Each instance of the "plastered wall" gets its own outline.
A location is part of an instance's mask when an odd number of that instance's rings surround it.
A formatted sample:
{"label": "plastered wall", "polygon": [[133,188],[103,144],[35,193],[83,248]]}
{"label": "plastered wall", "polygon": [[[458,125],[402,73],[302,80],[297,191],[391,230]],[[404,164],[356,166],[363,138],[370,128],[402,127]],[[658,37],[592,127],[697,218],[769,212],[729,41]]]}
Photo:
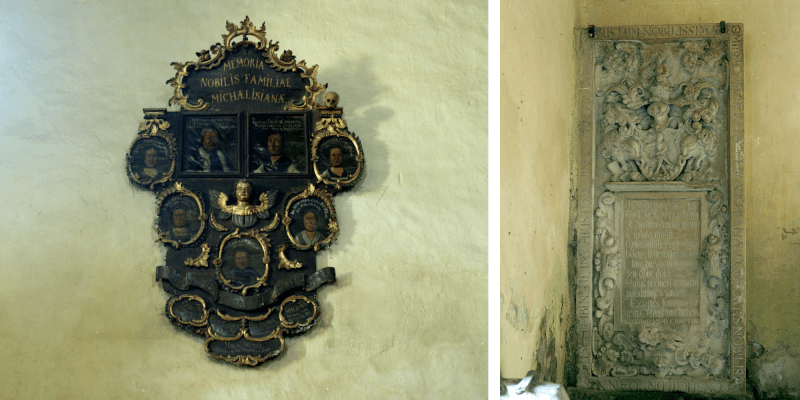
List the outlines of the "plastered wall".
{"label": "plastered wall", "polygon": [[506,378],[521,378],[530,370],[536,370],[539,379],[562,382],[565,353],[565,331],[570,313],[570,301],[567,286],[567,248],[570,193],[569,159],[572,101],[574,85],[572,51],[575,8],[568,2],[546,2],[504,1],[501,5],[501,136],[500,140],[501,220],[500,328],[501,352],[500,374]]}
{"label": "plastered wall", "polygon": [[[790,0],[762,1],[669,1],[577,0],[570,4],[536,4],[536,14],[526,2],[503,1],[501,16],[502,55],[501,100],[502,104],[501,173],[502,197],[501,350],[501,374],[506,377],[520,377],[541,357],[539,319],[529,317],[535,310],[540,320],[543,307],[553,308],[560,277],[559,254],[565,254],[569,245],[561,241],[561,230],[568,226],[558,218],[566,211],[568,189],[557,184],[565,179],[566,161],[559,161],[564,140],[562,132],[570,131],[561,111],[570,103],[555,95],[571,93],[573,75],[565,59],[571,51],[571,27],[602,26],[744,22],[745,94],[745,155],[747,250],[747,336],[751,344],[748,377],[762,398],[795,398],[800,396],[800,363],[797,355],[800,350],[800,233],[800,164],[798,160],[800,112],[796,109],[800,80],[795,72],[800,60],[800,26],[795,21],[800,12],[800,4]],[[549,229],[557,234],[538,236]],[[550,150],[536,153],[537,145]],[[536,271],[535,279],[525,275]],[[569,318],[569,313],[561,312],[562,318]],[[557,374],[563,373],[559,362]]]}
{"label": "plastered wall", "polygon": [[[356,4],[315,1],[293,2],[212,1],[176,2],[84,2],[32,1],[0,4],[0,188],[0,274],[0,399],[197,399],[284,398],[337,399],[486,398],[487,389],[487,2],[373,1]],[[267,36],[309,63],[320,65],[318,79],[340,94],[350,130],[361,137],[368,163],[364,179],[353,192],[335,197],[341,232],[336,244],[318,256],[320,266],[336,267],[338,282],[319,291],[322,312],[316,327],[300,337],[287,339],[287,350],[277,359],[253,370],[214,361],[204,354],[202,340],[175,329],[163,315],[167,296],[154,279],[155,267],[163,262],[164,250],[152,232],[155,195],[132,187],[125,176],[125,156],[146,107],[165,107],[173,91],[164,82],[175,75],[169,62],[196,60],[196,53],[221,40],[226,20],[239,24],[247,14],[257,25],[266,20]]]}

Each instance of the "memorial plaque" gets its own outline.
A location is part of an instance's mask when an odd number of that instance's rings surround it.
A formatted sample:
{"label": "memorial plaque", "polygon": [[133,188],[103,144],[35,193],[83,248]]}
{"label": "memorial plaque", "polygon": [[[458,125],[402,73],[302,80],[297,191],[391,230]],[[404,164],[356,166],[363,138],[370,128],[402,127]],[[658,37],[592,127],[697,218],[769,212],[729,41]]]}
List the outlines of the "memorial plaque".
{"label": "memorial plaque", "polygon": [[[317,101],[328,86],[317,82],[317,65],[307,66],[305,61],[298,61],[290,50],[279,51],[278,41],[267,40],[265,23],[256,28],[247,17],[238,25],[227,22],[223,41],[197,53],[198,60],[172,64],[177,74],[166,82],[175,90],[169,104],[180,105],[180,111],[169,111],[165,108],[145,108],[145,118],[128,152],[126,172],[132,184],[156,194],[154,227],[159,242],[167,246],[165,264],[157,267],[155,277],[169,296],[164,313],[173,324],[205,339],[205,351],[211,357],[241,366],[256,366],[279,355],[286,349],[285,336],[298,335],[313,328],[320,313],[316,290],[336,280],[333,267],[317,268],[316,253],[333,246],[340,230],[333,196],[354,187],[364,171],[364,157],[359,138],[349,130],[336,92],[325,92],[323,103]],[[336,175],[334,179],[319,170],[323,167]]]}
{"label": "memorial plaque", "polygon": [[743,93],[742,24],[711,24],[666,26],[600,27],[580,32],[580,79],[578,93],[580,111],[577,118],[578,156],[578,186],[576,300],[578,338],[578,387],[586,389],[672,391],[718,394],[740,394],[745,392],[744,311]]}

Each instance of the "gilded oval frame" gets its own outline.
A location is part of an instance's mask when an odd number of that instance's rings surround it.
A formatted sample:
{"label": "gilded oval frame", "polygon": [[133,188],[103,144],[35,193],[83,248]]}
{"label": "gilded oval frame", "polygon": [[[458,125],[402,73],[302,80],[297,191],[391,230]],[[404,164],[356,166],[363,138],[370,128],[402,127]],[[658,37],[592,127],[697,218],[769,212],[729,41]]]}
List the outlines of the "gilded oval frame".
{"label": "gilded oval frame", "polygon": [[[176,250],[183,246],[189,246],[195,244],[203,234],[205,229],[205,222],[209,216],[204,212],[203,203],[200,197],[201,195],[184,187],[181,183],[176,182],[174,186],[165,190],[159,194],[156,204],[156,219],[154,229],[158,237],[158,241],[172,245]],[[166,201],[169,197],[174,195],[183,196],[191,198],[196,202],[199,212],[198,219],[200,226],[197,232],[192,237],[185,241],[167,239],[167,232],[161,232],[158,227],[158,222],[159,216]]]}
{"label": "gilded oval frame", "polygon": [[[285,233],[294,248],[300,250],[307,250],[311,249],[318,251],[332,242],[335,238],[336,233],[339,231],[337,218],[333,200],[332,194],[323,189],[315,187],[313,184],[309,183],[306,190],[290,198],[286,203],[284,210],[284,215],[282,222],[285,227]],[[329,235],[313,245],[301,245],[295,239],[294,235],[290,232],[290,227],[293,221],[290,215],[290,211],[293,205],[300,200],[314,197],[320,199],[327,208],[330,214],[328,221],[327,227]]]}
{"label": "gilded oval frame", "polygon": [[[149,187],[150,190],[155,190],[156,186],[167,182],[171,180],[175,172],[176,164],[176,149],[175,140],[172,134],[166,130],[169,126],[168,122],[161,120],[151,120],[144,123],[140,127],[141,131],[131,144],[126,158],[128,177],[134,183],[144,187]],[[142,179],[141,175],[133,171],[134,160],[132,154],[134,148],[139,141],[150,139],[165,140],[170,161],[170,168],[166,173],[162,173],[162,177],[157,180],[146,180]]]}
{"label": "gilded oval frame", "polygon": [[[311,158],[313,171],[318,184],[319,182],[330,186],[338,190],[354,186],[361,178],[365,165],[365,160],[363,150],[359,138],[354,134],[347,130],[346,125],[338,123],[334,118],[330,121],[323,119],[317,125],[316,130],[312,135]],[[329,179],[323,176],[324,171],[320,171],[319,166],[319,153],[320,146],[325,139],[330,139],[332,138],[342,138],[348,141],[353,147],[355,152],[354,156],[357,167],[355,172],[344,179]]]}
{"label": "gilded oval frame", "polygon": [[[218,257],[213,262],[216,269],[217,276],[222,283],[229,288],[235,291],[241,291],[242,295],[246,295],[248,291],[262,286],[266,286],[267,281],[269,277],[269,271],[270,251],[269,253],[270,242],[266,235],[257,231],[253,230],[241,233],[238,227],[234,232],[226,236],[219,245]],[[226,278],[222,272],[222,266],[223,262],[222,258],[224,249],[228,242],[233,239],[241,239],[245,237],[249,237],[257,241],[261,247],[263,254],[261,260],[265,267],[263,275],[252,285],[234,285],[232,281]]]}

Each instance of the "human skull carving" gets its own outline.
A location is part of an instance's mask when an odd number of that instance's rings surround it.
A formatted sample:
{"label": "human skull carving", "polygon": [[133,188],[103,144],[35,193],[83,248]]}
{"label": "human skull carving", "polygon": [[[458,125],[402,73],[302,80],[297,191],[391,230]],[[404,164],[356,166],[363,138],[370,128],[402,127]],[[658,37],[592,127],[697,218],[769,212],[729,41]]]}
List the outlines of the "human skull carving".
{"label": "human skull carving", "polygon": [[327,92],[325,95],[324,99],[326,107],[337,107],[339,101],[339,97],[338,93],[334,92]]}

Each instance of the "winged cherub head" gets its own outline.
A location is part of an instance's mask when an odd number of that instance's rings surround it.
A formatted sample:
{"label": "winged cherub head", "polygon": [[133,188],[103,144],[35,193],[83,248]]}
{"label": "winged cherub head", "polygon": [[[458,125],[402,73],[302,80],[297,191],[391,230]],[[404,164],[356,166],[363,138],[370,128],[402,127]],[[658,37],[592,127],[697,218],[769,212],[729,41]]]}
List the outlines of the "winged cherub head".
{"label": "winged cherub head", "polygon": [[241,180],[237,182],[235,192],[236,198],[240,205],[247,205],[249,201],[251,195],[252,187],[251,183],[245,180]]}

